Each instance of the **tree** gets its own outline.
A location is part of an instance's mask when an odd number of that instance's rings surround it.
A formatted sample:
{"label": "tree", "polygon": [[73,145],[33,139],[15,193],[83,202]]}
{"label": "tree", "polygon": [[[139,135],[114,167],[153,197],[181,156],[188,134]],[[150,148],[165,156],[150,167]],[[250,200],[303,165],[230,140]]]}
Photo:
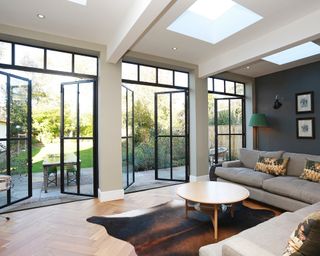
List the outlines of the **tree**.
{"label": "tree", "polygon": [[134,116],[135,140],[135,144],[139,144],[143,142],[148,142],[150,141],[151,137],[154,133],[154,122],[151,114],[146,105],[139,100],[137,100],[134,107]]}

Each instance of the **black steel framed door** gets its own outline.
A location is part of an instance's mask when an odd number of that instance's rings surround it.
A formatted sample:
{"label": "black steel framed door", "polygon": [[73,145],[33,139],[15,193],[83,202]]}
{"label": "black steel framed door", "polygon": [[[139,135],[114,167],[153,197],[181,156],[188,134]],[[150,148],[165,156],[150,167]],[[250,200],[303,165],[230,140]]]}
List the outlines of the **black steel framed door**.
{"label": "black steel framed door", "polygon": [[61,83],[61,115],[60,138],[60,163],[61,193],[90,196],[97,196],[98,177],[97,168],[97,149],[96,138],[97,134],[96,119],[96,99],[97,95],[96,91],[96,80],[78,80],[80,81]]}
{"label": "black steel framed door", "polygon": [[214,153],[215,163],[231,160],[238,159],[239,148],[245,147],[246,139],[246,130],[244,114],[245,110],[245,102],[244,98],[240,98],[218,98],[214,99],[214,112],[215,134],[215,146]]}
{"label": "black steel framed door", "polygon": [[184,182],[189,180],[189,145],[188,122],[188,92],[184,91],[173,91],[169,92],[163,92],[155,93],[155,178],[159,180],[184,181]]}
{"label": "black steel framed door", "polygon": [[123,184],[123,188],[126,189],[130,186],[135,182],[134,157],[134,92],[125,86],[122,86],[122,170]]}
{"label": "black steel framed door", "polygon": [[31,125],[31,89],[32,83],[29,79],[0,71],[0,174],[10,175],[12,180],[12,187],[9,191],[0,192],[0,208],[2,208],[9,205],[26,199],[32,196],[32,168]]}

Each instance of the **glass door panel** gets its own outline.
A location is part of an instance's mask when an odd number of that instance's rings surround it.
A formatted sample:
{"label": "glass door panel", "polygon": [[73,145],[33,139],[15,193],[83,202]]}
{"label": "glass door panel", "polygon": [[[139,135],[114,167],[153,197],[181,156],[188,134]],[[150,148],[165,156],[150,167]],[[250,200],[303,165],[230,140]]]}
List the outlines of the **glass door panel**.
{"label": "glass door panel", "polygon": [[231,160],[238,159],[239,155],[239,149],[245,145],[245,129],[243,117],[244,105],[244,98],[214,98],[214,114],[215,144],[214,148],[210,150],[214,156],[215,163]]}
{"label": "glass door panel", "polygon": [[0,71],[0,174],[8,175],[11,176],[13,186],[8,192],[0,192],[0,208],[4,207],[11,204],[28,198],[32,196],[31,149],[31,81],[28,79]]}
{"label": "glass door panel", "polygon": [[123,188],[126,189],[130,186],[135,182],[134,159],[134,92],[126,87],[122,85],[122,168],[123,184]]}
{"label": "glass door panel", "polygon": [[184,91],[173,91],[171,92],[161,92],[155,94],[155,130],[156,134],[155,139],[155,163],[156,179],[166,180],[187,181],[188,179],[188,155],[187,114],[187,93]]}
{"label": "glass door panel", "polygon": [[95,154],[94,120],[95,116],[94,104],[95,84],[95,80],[80,80],[80,81],[64,83],[61,84],[61,103],[62,107],[61,124],[62,127],[60,137],[60,142],[61,146],[60,150],[61,188],[62,193],[81,195],[96,196],[97,192],[96,172],[95,163],[96,163]]}

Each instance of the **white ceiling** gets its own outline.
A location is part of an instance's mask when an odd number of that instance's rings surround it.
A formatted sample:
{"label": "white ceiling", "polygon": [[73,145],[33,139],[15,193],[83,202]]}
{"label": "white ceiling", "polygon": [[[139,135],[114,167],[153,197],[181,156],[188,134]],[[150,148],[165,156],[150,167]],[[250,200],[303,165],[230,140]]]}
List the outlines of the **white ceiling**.
{"label": "white ceiling", "polygon": [[[198,65],[201,77],[227,71],[254,77],[274,72],[320,59],[317,57],[313,57],[287,65],[280,66],[262,61],[261,57],[304,41],[320,38],[320,28],[317,22],[311,22],[320,20],[320,0],[303,1],[299,0],[233,0],[264,17],[261,21],[214,45],[172,32],[166,29],[169,25],[191,5],[196,1],[194,0],[88,0],[88,5],[84,7],[65,0],[0,0],[0,24],[4,24],[76,39],[107,45],[109,61],[116,62],[128,50],[176,60]],[[43,14],[47,17],[41,21],[35,16],[39,13]],[[177,46],[178,50],[173,52],[172,48]],[[250,64],[250,69],[245,68]]]}

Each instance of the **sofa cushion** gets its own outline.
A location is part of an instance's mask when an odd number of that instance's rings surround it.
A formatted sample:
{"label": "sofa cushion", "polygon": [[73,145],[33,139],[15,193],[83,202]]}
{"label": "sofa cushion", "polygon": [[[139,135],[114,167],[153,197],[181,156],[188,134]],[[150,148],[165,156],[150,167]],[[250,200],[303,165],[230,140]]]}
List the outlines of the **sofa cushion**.
{"label": "sofa cushion", "polygon": [[244,166],[248,168],[254,169],[257,162],[260,156],[268,157],[281,158],[284,152],[282,151],[264,151],[252,150],[244,148],[241,148],[240,150],[240,154],[239,159],[243,165]]}
{"label": "sofa cushion", "polygon": [[299,177],[306,180],[309,180],[315,182],[320,182],[320,162],[314,161],[307,159],[306,162],[302,175]]}
{"label": "sofa cushion", "polygon": [[277,158],[260,156],[258,162],[257,162],[255,167],[255,171],[258,171],[277,176],[281,176],[285,175],[287,170],[287,166],[289,159],[287,158]]}
{"label": "sofa cushion", "polygon": [[283,256],[311,256],[318,255],[320,251],[320,212],[315,212],[311,214],[301,223],[298,226],[293,232],[290,237],[287,247]]}
{"label": "sofa cushion", "polygon": [[246,185],[258,188],[262,188],[263,182],[264,180],[269,179],[274,177],[272,175],[260,172],[255,172],[254,170],[247,168],[242,167],[238,168],[231,168],[217,167],[216,170],[216,175],[226,180]]}
{"label": "sofa cushion", "polygon": [[260,153],[260,151],[256,150],[250,150],[245,148],[241,148],[240,150],[239,159],[243,165],[244,166],[248,168],[254,169],[255,165],[258,160]]}
{"label": "sofa cushion", "polygon": [[315,161],[320,161],[320,156],[318,155],[313,155],[294,153],[287,153],[287,152],[283,154],[283,157],[291,158],[288,164],[287,173],[287,175],[291,176],[295,176],[297,177],[301,175],[305,166],[306,161],[307,159]]}
{"label": "sofa cushion", "polygon": [[263,181],[263,189],[269,192],[288,197],[293,199],[312,204],[320,201],[320,183],[311,182],[306,180],[301,179],[297,177],[287,176],[279,176],[272,179],[268,179]]}

